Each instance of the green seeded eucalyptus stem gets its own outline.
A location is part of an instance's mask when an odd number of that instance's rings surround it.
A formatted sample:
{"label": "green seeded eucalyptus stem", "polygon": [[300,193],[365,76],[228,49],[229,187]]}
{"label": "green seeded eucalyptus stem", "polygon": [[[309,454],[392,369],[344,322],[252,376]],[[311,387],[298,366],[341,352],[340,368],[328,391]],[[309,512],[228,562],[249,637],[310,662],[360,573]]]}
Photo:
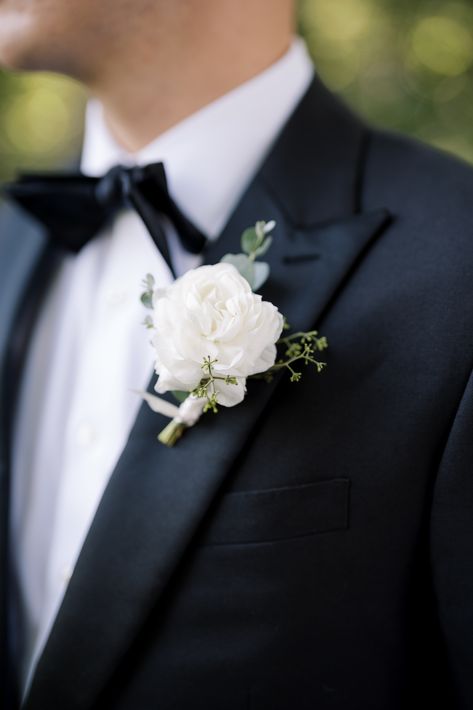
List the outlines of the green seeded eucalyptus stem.
{"label": "green seeded eucalyptus stem", "polygon": [[238,385],[237,377],[227,376],[223,377],[214,375],[213,370],[213,366],[217,361],[217,359],[212,360],[210,356],[203,360],[202,369],[207,376],[202,379],[199,384],[190,394],[200,399],[207,399],[203,409],[203,414],[210,410],[214,413],[218,413],[217,400],[217,393],[215,387],[215,381],[223,381],[228,385]]}

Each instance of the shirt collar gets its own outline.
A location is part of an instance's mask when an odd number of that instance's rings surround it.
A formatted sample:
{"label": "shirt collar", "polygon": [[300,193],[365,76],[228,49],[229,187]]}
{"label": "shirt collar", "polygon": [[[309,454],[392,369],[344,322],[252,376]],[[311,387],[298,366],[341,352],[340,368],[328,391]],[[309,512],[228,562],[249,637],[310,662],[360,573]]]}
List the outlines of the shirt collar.
{"label": "shirt collar", "polygon": [[81,163],[82,172],[91,175],[101,175],[115,164],[138,165],[160,161],[164,162],[170,193],[183,212],[210,238],[215,238],[221,231],[275,139],[309,85],[314,73],[314,68],[303,39],[295,36],[288,51],[270,67],[175,125],[136,153],[128,153],[115,142],[104,122],[101,103],[94,99],[89,100],[86,113],[85,137]]}

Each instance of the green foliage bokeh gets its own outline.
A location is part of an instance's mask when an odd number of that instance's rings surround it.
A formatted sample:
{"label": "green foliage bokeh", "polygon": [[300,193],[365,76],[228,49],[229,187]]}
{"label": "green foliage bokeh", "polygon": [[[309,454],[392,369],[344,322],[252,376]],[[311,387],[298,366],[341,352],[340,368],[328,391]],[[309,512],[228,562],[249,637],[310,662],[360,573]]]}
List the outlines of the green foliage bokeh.
{"label": "green foliage bokeh", "polygon": [[[473,162],[473,6],[469,0],[328,0],[299,0],[299,29],[307,41],[318,71],[328,85],[343,96],[356,110],[375,124],[408,133]],[[12,177],[17,170],[45,168],[59,165],[76,154],[80,146],[85,96],[78,85],[61,77],[46,74],[20,75],[0,73],[0,180]]]}

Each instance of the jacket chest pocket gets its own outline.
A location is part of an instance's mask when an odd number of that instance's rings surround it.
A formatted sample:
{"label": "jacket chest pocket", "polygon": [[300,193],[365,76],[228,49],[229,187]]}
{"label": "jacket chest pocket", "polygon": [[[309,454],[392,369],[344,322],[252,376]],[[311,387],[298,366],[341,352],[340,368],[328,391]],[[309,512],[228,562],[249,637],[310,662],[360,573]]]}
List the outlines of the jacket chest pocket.
{"label": "jacket chest pocket", "polygon": [[203,530],[199,545],[248,544],[281,540],[348,528],[350,479],[346,478],[334,478],[306,484],[276,488],[228,493],[220,499]]}

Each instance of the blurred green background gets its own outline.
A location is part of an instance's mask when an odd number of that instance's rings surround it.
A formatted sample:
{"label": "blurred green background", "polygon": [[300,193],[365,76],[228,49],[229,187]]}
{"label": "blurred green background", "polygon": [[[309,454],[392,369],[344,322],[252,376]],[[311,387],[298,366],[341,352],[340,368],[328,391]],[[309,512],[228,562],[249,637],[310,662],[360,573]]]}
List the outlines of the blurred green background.
{"label": "blurred green background", "polygon": [[[376,124],[411,134],[473,162],[473,8],[471,0],[299,0],[299,29],[307,40],[318,70],[328,85],[343,96],[356,110]],[[0,73],[0,180],[11,178],[18,169],[55,167],[75,155],[80,145],[85,96],[76,84],[56,76],[43,74],[19,75]]]}

